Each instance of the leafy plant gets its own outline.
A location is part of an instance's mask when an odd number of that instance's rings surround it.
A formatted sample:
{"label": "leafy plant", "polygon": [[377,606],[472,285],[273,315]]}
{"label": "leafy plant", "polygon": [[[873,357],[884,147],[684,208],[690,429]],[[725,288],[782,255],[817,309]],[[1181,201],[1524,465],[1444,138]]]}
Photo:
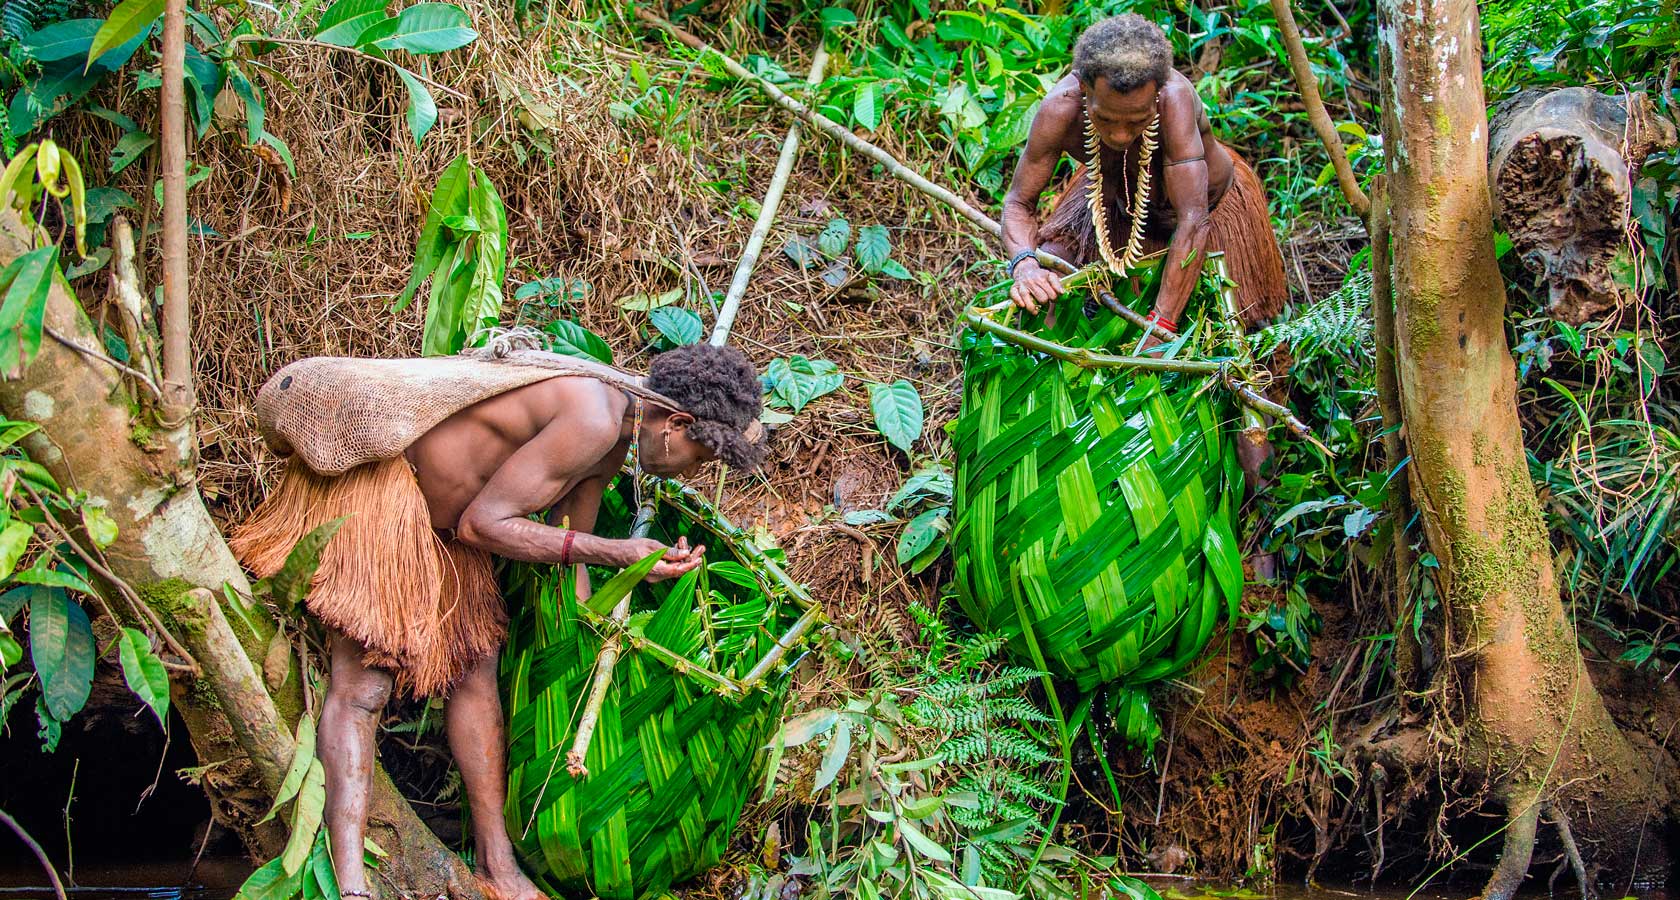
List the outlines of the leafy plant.
{"label": "leafy plant", "polygon": [[810,359],[798,354],[774,360],[769,364],[764,380],[774,403],[791,408],[794,413],[798,413],[813,400],[839,389],[845,381],[834,362],[824,359]]}
{"label": "leafy plant", "polygon": [[506,262],[507,224],[504,206],[489,178],[462,153],[445,168],[432,195],[423,229],[416,245],[414,268],[408,283],[393,306],[396,311],[406,307],[429,276],[432,280],[426,312],[422,352],[426,355],[448,355],[457,353],[482,329],[499,322]]}
{"label": "leafy plant", "polygon": [[808,747],[818,758],[807,791],[826,801],[832,814],[809,821],[804,850],[788,874],[807,877],[817,896],[903,896],[1011,900],[1022,894],[997,885],[1023,883],[1037,891],[1056,884],[1051,872],[1029,870],[1041,833],[1036,805],[1054,801],[1044,783],[1047,764],[1057,758],[1031,730],[1049,718],[1018,694],[1039,673],[990,663],[1006,641],[994,636],[953,638],[938,616],[919,606],[911,608],[930,646],[910,683],[872,690],[837,705],[809,710],[788,720],[771,742],[765,794],[772,795],[784,777],[783,759]]}
{"label": "leafy plant", "polygon": [[922,431],[924,414],[922,402],[919,394],[909,382],[900,379],[890,384],[870,384],[872,410],[877,428],[887,439],[889,443],[908,453]]}

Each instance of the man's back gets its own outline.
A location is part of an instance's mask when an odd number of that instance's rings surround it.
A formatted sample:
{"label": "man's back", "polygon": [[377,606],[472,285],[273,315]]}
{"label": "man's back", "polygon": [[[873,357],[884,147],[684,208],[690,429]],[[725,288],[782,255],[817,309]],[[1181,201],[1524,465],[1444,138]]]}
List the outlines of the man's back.
{"label": "man's back", "polygon": [[[579,377],[556,377],[504,393],[457,412],[417,440],[406,453],[429,505],[434,528],[457,528],[462,513],[514,453],[535,442],[533,449],[550,449],[557,464],[587,436],[589,444],[604,443],[607,429],[615,430],[628,400],[622,393],[594,379]],[[609,475],[618,468],[623,452],[607,452],[603,459],[587,461],[587,470],[571,474],[586,477],[598,474]]]}

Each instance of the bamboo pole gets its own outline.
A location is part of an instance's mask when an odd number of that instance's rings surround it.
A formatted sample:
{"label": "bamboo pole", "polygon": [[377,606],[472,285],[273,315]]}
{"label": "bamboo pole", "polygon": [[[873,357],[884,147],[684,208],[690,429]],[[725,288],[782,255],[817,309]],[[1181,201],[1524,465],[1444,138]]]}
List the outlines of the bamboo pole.
{"label": "bamboo pole", "polygon": [[[755,266],[774,221],[797,155],[801,138],[799,121],[795,121],[788,129],[772,179],[761,204],[757,219],[740,258],[716,321],[709,343],[714,346],[722,346],[726,342]],[[815,85],[821,81],[828,57],[826,45],[820,39],[807,78],[807,85]]]}
{"label": "bamboo pole", "polygon": [[[573,744],[566,757],[568,774],[575,778],[583,778],[590,775],[584,760],[600,715],[615,667],[623,647],[622,627],[616,627],[604,641],[593,672],[590,692],[582,711]],[[646,537],[652,525],[655,510],[650,500],[640,508],[631,531],[631,538]],[[633,590],[611,610],[610,621],[616,626],[622,626],[628,619]],[[638,477],[632,474],[625,477]]]}
{"label": "bamboo pole", "polygon": [[163,390],[169,402],[163,416],[169,423],[183,423],[193,407],[193,390],[190,316],[188,308],[188,255],[186,193],[186,138],[184,92],[185,0],[168,0],[163,19],[159,136],[163,191],[162,242],[163,270]]}

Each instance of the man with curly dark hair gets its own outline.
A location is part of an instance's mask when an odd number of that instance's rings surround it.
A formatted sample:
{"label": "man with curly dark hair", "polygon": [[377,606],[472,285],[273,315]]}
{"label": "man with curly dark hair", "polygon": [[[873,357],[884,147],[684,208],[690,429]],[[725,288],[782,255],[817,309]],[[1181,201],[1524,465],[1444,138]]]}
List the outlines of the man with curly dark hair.
{"label": "man with curly dark hair", "polygon": [[[471,811],[479,878],[486,895],[503,900],[536,900],[542,895],[518,868],[502,813],[506,790],[503,721],[496,676],[508,616],[491,571],[491,556],[574,568],[578,597],[591,595],[586,564],[623,567],[663,552],[648,580],[675,578],[702,565],[705,549],[641,538],[613,539],[593,534],[605,487],[626,466],[673,478],[715,459],[746,470],[758,466],[762,385],[747,358],[735,349],[696,344],[657,355],[647,377],[532,350],[494,354],[498,360],[303,360],[276,373],[259,396],[256,410],[271,444],[295,451],[281,483],[234,535],[234,551],[263,578],[279,570],[296,541],[323,523],[347,516],[325,548],[306,604],[330,631],[331,679],[319,724],[319,756],[326,774],[326,823],[333,848],[362,848],[378,719],[393,689],[418,696],[447,695],[445,726]],[[324,475],[305,445],[325,432],[341,444],[358,418],[372,423],[371,432],[399,433],[414,407],[427,405],[438,413],[406,449]],[[334,867],[343,897],[370,897],[360,852],[334,853]],[[471,405],[440,407],[436,396],[450,392]],[[479,394],[456,389],[494,383]],[[346,373],[333,392],[332,372]]]}

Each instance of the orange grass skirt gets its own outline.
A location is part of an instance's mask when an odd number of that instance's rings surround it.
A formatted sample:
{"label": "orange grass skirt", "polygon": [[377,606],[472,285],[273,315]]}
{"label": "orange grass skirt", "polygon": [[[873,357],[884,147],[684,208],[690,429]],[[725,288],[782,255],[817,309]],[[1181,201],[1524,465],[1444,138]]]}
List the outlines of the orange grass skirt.
{"label": "orange grass skirt", "polygon": [[[1232,151],[1233,173],[1231,183],[1208,219],[1209,235],[1206,246],[1209,251],[1224,251],[1228,274],[1236,284],[1238,305],[1247,324],[1253,326],[1279,315],[1289,294],[1280,247],[1272,228],[1262,183],[1255,172],[1242,158]],[[1087,200],[1086,166],[1079,166],[1058,194],[1039,232],[1040,247],[1059,253],[1079,267],[1095,261],[1098,252]],[[1121,215],[1110,215],[1110,240],[1117,253],[1125,244],[1130,219]],[[1152,237],[1145,241],[1144,252],[1151,253],[1166,248],[1166,241]]]}
{"label": "orange grass skirt", "polygon": [[362,645],[366,665],[393,671],[399,691],[422,697],[446,693],[452,684],[506,640],[508,616],[494,579],[490,555],[453,539],[445,540],[433,529],[427,503],[404,456],[357,466],[338,476],[320,476],[296,458],[289,461],[281,483],[234,532],[230,544],[240,561],[259,577],[269,577],[280,569],[295,544],[318,526],[341,516],[349,516],[323,550],[306,602],[307,609],[329,627]]}

